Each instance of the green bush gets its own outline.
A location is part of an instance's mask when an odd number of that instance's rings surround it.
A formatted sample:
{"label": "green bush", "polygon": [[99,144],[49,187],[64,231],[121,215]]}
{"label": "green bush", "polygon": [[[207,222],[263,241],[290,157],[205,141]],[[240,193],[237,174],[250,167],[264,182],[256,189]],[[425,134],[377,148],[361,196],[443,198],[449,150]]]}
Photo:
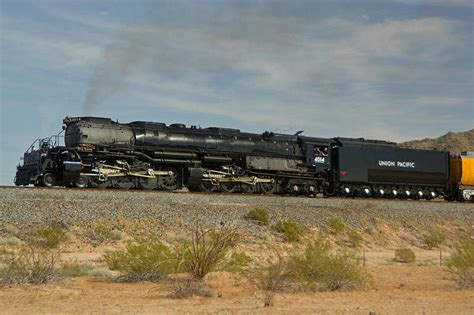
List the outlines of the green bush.
{"label": "green bush", "polygon": [[223,271],[234,272],[243,272],[248,266],[251,260],[251,259],[246,253],[242,251],[238,252],[237,251],[232,253],[232,254],[225,263],[223,267],[222,268]]}
{"label": "green bush", "polygon": [[412,263],[414,262],[416,258],[415,254],[412,249],[402,247],[395,250],[395,256],[394,260],[398,262],[405,263]]}
{"label": "green bush", "polygon": [[28,244],[33,247],[37,247],[45,249],[52,249],[57,248],[64,242],[68,240],[68,236],[65,231],[58,227],[43,227],[37,229],[30,234],[27,239]]}
{"label": "green bush", "polygon": [[436,247],[438,247],[446,240],[446,236],[441,232],[437,230],[433,229],[429,229],[423,236],[422,242],[426,245],[426,247],[431,250],[432,249]]}
{"label": "green bush", "polygon": [[245,217],[246,219],[254,221],[259,224],[264,225],[268,225],[269,221],[269,214],[267,209],[263,208],[254,208],[247,213]]}
{"label": "green bush", "polygon": [[157,281],[174,271],[178,262],[176,256],[168,246],[155,237],[140,238],[126,245],[125,249],[121,250],[108,252],[104,255],[104,259],[110,270],[118,270],[124,274],[118,280],[125,281]]}
{"label": "green bush", "polygon": [[285,236],[288,241],[295,242],[300,241],[302,237],[306,231],[305,227],[294,222],[290,219],[288,220],[282,220],[276,223],[275,227],[274,227],[276,231],[281,233]]}
{"label": "green bush", "polygon": [[454,277],[456,281],[460,287],[470,288],[474,287],[474,241],[465,241],[455,245],[455,252],[451,256],[448,262],[448,266]]}
{"label": "green bush", "polygon": [[177,250],[178,255],[180,258],[180,270],[190,272],[194,279],[202,279],[210,272],[215,270],[226,262],[227,255],[230,249],[235,246],[238,241],[239,236],[235,230],[230,228],[204,230],[199,228],[192,230],[192,240],[189,242],[183,240],[178,243]]}
{"label": "green bush", "polygon": [[331,218],[329,222],[329,227],[335,231],[335,232],[339,233],[343,232],[345,228],[345,224],[343,220],[339,218]]}
{"label": "green bush", "polygon": [[331,253],[331,248],[329,243],[317,240],[310,243],[306,246],[303,254],[297,255],[293,255],[288,262],[288,269],[291,275],[301,282],[306,286],[321,290],[336,290],[346,288],[356,288],[365,284],[368,280],[368,276],[363,269],[359,259],[352,252],[344,251],[337,253]]}
{"label": "green bush", "polygon": [[66,277],[81,277],[90,275],[94,269],[94,266],[93,266],[89,264],[82,264],[75,262],[67,262],[62,265],[60,272],[61,276]]}
{"label": "green bush", "polygon": [[41,284],[46,283],[54,279],[57,275],[56,265],[59,258],[59,253],[45,250],[29,247],[27,248],[23,248],[18,251],[14,251],[0,250],[0,282],[3,284],[19,284],[24,283]]}

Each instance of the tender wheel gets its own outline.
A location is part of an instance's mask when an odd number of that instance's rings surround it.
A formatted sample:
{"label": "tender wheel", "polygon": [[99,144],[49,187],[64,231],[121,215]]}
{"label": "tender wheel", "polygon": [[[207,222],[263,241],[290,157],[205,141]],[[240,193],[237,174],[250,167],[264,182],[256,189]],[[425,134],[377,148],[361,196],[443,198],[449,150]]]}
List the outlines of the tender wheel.
{"label": "tender wheel", "polygon": [[122,189],[128,189],[132,188],[134,184],[133,181],[130,180],[130,178],[124,177],[122,178],[116,178],[113,183],[113,187],[115,188]]}
{"label": "tender wheel", "polygon": [[205,192],[214,192],[218,191],[218,186],[214,185],[209,181],[202,181],[200,185],[200,191]]}
{"label": "tender wheel", "polygon": [[243,184],[241,184],[241,188],[242,192],[247,193],[256,193],[257,191],[257,185]]}
{"label": "tender wheel", "polygon": [[168,171],[173,173],[171,175],[163,176],[158,177],[158,188],[165,190],[175,190],[181,187],[181,181],[179,172],[176,169],[172,168],[166,168],[162,170],[164,171]]}
{"label": "tender wheel", "polygon": [[237,184],[230,182],[226,182],[228,183],[221,183],[220,186],[219,186],[222,191],[227,193],[231,193],[235,192],[238,186],[237,185]]}
{"label": "tender wheel", "polygon": [[157,179],[155,178],[139,178],[137,184],[137,185],[139,189],[147,190],[151,190],[157,187]]}
{"label": "tender wheel", "polygon": [[85,188],[87,186],[88,180],[86,177],[81,176],[79,179],[74,182],[74,186],[77,188]]}
{"label": "tender wheel", "polygon": [[56,181],[54,177],[51,173],[45,173],[42,178],[42,184],[47,187],[51,187],[56,185]]}

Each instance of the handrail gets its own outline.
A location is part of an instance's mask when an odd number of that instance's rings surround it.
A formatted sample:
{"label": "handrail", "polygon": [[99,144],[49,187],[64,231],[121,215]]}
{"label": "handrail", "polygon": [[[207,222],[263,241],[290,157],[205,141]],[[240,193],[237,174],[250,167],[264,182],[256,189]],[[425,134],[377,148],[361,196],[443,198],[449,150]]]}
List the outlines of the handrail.
{"label": "handrail", "polygon": [[36,139],[28,148],[25,153],[35,151],[36,144],[38,143],[37,148],[45,147],[49,149],[53,148],[60,145],[61,139],[64,139],[64,135],[61,134],[65,131],[63,130],[58,133],[59,134],[53,135],[49,137]]}

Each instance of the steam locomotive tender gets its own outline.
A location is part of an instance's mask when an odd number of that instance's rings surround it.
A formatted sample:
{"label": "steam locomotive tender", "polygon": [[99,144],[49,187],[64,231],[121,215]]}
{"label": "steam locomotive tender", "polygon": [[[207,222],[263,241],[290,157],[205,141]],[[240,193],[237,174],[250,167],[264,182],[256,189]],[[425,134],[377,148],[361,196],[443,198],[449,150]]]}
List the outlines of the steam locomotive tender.
{"label": "steam locomotive tender", "polygon": [[449,152],[405,149],[397,147],[395,143],[385,141],[344,138],[320,138],[303,136],[300,131],[294,135],[266,132],[262,134],[248,133],[235,129],[214,127],[202,128],[195,126],[138,121],[122,124],[107,118],[87,117],[67,118],[63,120],[65,146],[59,146],[44,139],[37,142],[39,148],[32,147],[25,153],[23,165],[18,166],[15,184],[20,185],[68,186],[104,188],[109,187],[124,189],[128,188],[174,190],[187,186],[190,190],[234,192],[298,194],[314,195],[321,192],[325,195],[372,196],[422,199],[430,199],[453,191],[449,178]]}

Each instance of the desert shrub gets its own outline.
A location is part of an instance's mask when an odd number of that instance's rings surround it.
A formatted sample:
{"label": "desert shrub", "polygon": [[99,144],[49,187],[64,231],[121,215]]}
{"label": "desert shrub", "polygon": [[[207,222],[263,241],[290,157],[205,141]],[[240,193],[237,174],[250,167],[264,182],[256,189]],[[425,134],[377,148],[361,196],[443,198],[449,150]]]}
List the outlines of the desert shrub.
{"label": "desert shrub", "polygon": [[398,262],[405,263],[412,263],[415,261],[416,257],[414,252],[411,249],[402,247],[395,250],[395,256],[394,260]]}
{"label": "desert shrub", "polygon": [[117,229],[113,229],[110,233],[109,235],[109,239],[112,240],[117,241],[122,239],[123,237],[123,232]]}
{"label": "desert shrub", "polygon": [[81,277],[90,275],[90,273],[94,270],[94,266],[93,266],[89,264],[83,264],[76,262],[68,262],[63,264],[60,270],[60,272],[61,276],[66,277]]}
{"label": "desert shrub", "polygon": [[306,231],[306,229],[301,225],[294,222],[290,219],[288,220],[282,220],[278,222],[275,226],[275,230],[283,234],[288,241],[295,242],[300,241],[303,235]]}
{"label": "desert shrub", "polygon": [[20,246],[24,243],[18,238],[14,236],[4,239],[0,240],[0,245]]}
{"label": "desert shrub", "polygon": [[291,256],[288,262],[288,267],[290,274],[306,286],[322,290],[336,290],[346,288],[356,288],[366,283],[368,279],[367,273],[365,273],[359,260],[353,252],[344,251],[337,253],[331,253],[331,249],[329,243],[317,240],[306,245],[303,254],[298,254]]}
{"label": "desert shrub", "polygon": [[281,291],[285,288],[288,283],[289,278],[289,274],[287,268],[287,263],[285,259],[277,252],[275,252],[277,258],[276,262],[270,264],[270,265],[257,268],[254,272],[251,278],[251,282],[255,284],[260,291],[262,300],[265,307],[273,306],[273,303],[275,292]]}
{"label": "desert shrub", "polygon": [[460,287],[470,288],[474,287],[474,241],[465,241],[455,245],[455,251],[451,256],[448,262],[448,266],[454,277],[456,281]]}
{"label": "desert shrub", "polygon": [[26,283],[41,284],[46,283],[54,279],[57,275],[56,265],[59,258],[59,253],[55,252],[47,251],[43,249],[37,249],[31,247],[23,248],[18,251],[14,251],[0,250],[0,282],[3,284],[17,284]]}
{"label": "desert shrub", "polygon": [[168,246],[156,238],[152,237],[138,239],[126,245],[125,249],[121,250],[108,252],[104,255],[104,259],[110,270],[118,270],[124,274],[117,280],[124,281],[158,281],[174,270],[177,263],[176,256]]}
{"label": "desert shrub", "polygon": [[438,247],[446,240],[446,236],[441,232],[437,230],[433,229],[429,229],[423,236],[422,241],[425,246],[430,250],[436,247]]}
{"label": "desert shrub", "polygon": [[167,296],[170,298],[177,299],[181,299],[190,297],[194,296],[207,297],[212,297],[213,293],[211,289],[206,286],[204,282],[193,279],[178,279],[176,282],[176,289],[172,293]]}
{"label": "desert shrub", "polygon": [[227,260],[221,269],[224,271],[233,272],[241,272],[245,271],[249,264],[251,260],[251,259],[245,252],[241,251],[237,251],[232,253],[232,254]]}
{"label": "desert shrub", "polygon": [[58,227],[43,227],[37,229],[28,235],[27,242],[31,247],[37,247],[47,249],[52,249],[57,248],[64,242],[68,240],[68,236],[65,231]]}
{"label": "desert shrub", "polygon": [[228,252],[238,242],[239,236],[235,230],[230,228],[214,229],[205,230],[201,228],[196,228],[191,233],[191,241],[181,240],[176,248],[180,261],[180,270],[190,272],[195,279],[203,279],[209,273],[225,263]]}
{"label": "desert shrub", "polygon": [[268,225],[269,221],[269,214],[267,209],[263,208],[254,208],[247,213],[245,217],[246,219],[251,220],[259,224],[264,225]]}
{"label": "desert shrub", "polygon": [[330,220],[328,224],[331,229],[338,233],[339,233],[343,232],[345,228],[345,224],[343,220],[335,217],[335,218],[330,219]]}
{"label": "desert shrub", "polygon": [[15,226],[11,224],[5,224],[3,228],[4,232],[9,235],[17,235],[19,232],[18,228]]}
{"label": "desert shrub", "polygon": [[347,241],[348,245],[353,248],[356,248],[361,246],[363,242],[363,236],[359,233],[357,231],[351,230],[347,232],[348,241],[347,239]]}
{"label": "desert shrub", "polygon": [[92,240],[94,244],[98,245],[108,240],[120,240],[123,235],[121,231],[114,227],[113,223],[105,222],[94,222],[85,232],[85,236],[91,240]]}

